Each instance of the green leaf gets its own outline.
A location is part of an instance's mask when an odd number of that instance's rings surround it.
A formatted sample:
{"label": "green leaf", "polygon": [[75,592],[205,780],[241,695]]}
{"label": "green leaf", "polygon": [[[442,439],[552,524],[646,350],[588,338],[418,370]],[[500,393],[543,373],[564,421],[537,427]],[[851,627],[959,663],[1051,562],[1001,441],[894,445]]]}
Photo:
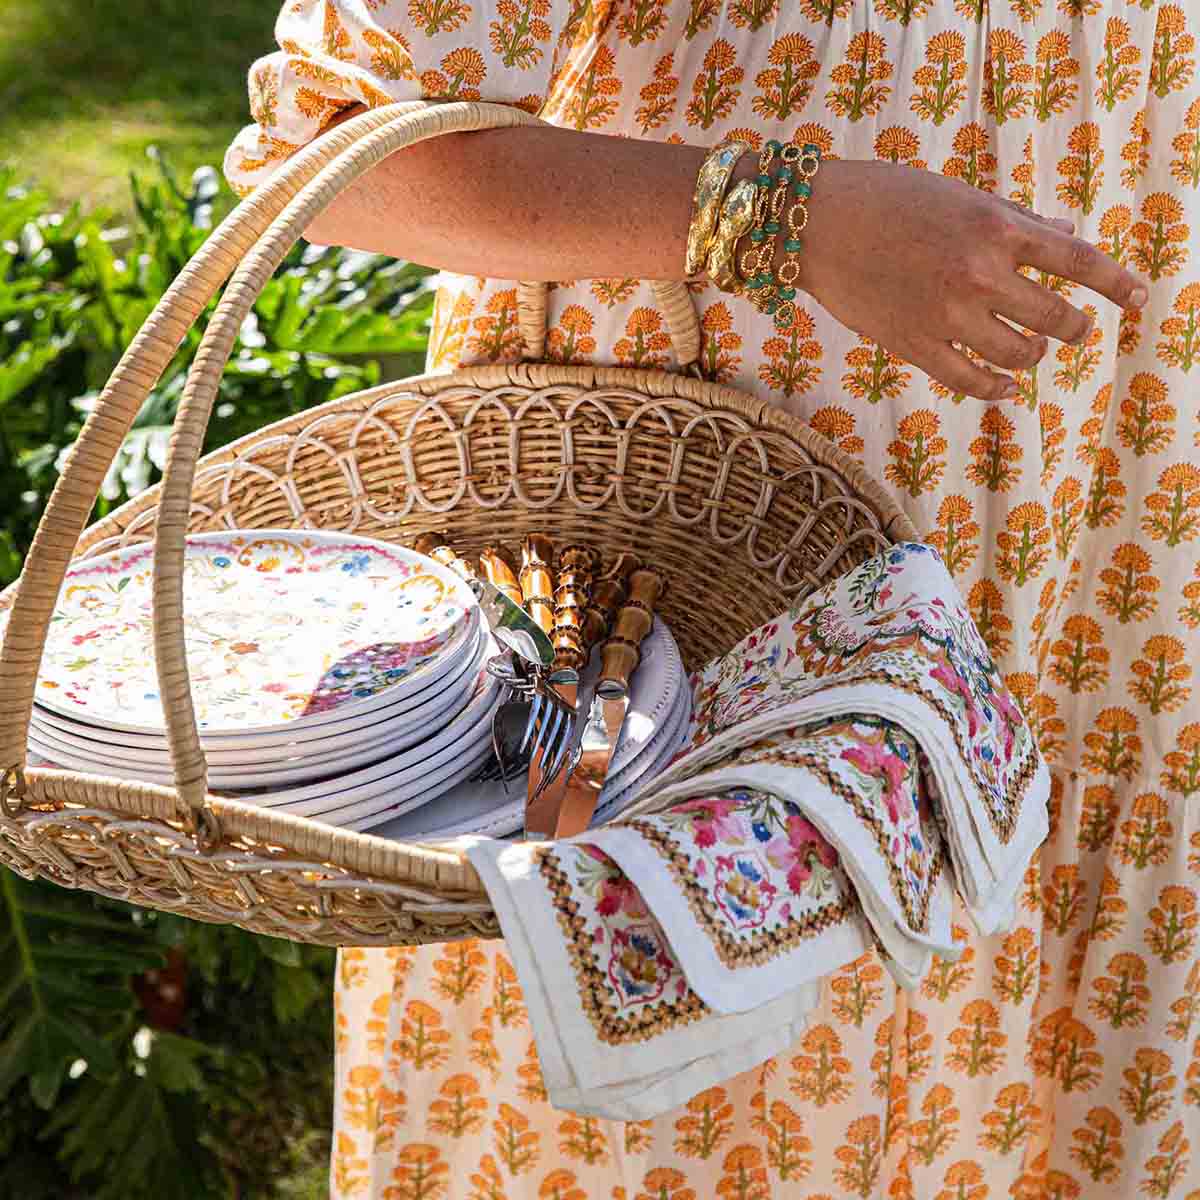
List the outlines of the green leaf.
{"label": "green leaf", "polygon": [[177,1093],[203,1090],[204,1077],[197,1064],[213,1053],[209,1048],[194,1040],[159,1032],[152,1041],[150,1059],[158,1080],[164,1089]]}
{"label": "green leaf", "polygon": [[257,945],[266,958],[284,967],[299,967],[302,962],[300,946],[294,942],[267,936],[258,936]]}
{"label": "green leaf", "polygon": [[324,990],[322,983],[315,975],[303,970],[291,970],[277,966],[274,972],[272,996],[274,1012],[281,1024],[288,1024],[302,1017],[318,999]]}
{"label": "green leaf", "polygon": [[30,1090],[32,1098],[39,1108],[46,1110],[52,1109],[58,1096],[63,1079],[61,1072],[54,1067],[30,1077]]}
{"label": "green leaf", "polygon": [[0,408],[6,406],[42,376],[48,366],[52,363],[71,345],[72,339],[70,335],[64,335],[40,344],[28,343],[6,360],[0,363]]}
{"label": "green leaf", "polygon": [[226,1196],[215,1160],[196,1135],[204,1120],[204,1076],[196,1065],[206,1051],[184,1039],[158,1035],[141,1070],[108,1084],[88,1076],[71,1099],[59,1106],[45,1133],[60,1139],[63,1157],[70,1163],[75,1180],[89,1179],[91,1200],[127,1200],[131,1197],[153,1197],[157,1200],[204,1200]]}
{"label": "green leaf", "polygon": [[129,922],[123,934],[108,930],[100,937],[90,923],[98,914],[95,900],[86,893],[69,892],[41,882],[30,883],[0,868],[0,944],[7,948],[0,958],[0,975],[7,983],[0,996],[0,1098],[26,1078],[42,1097],[55,1091],[49,1076],[61,1080],[75,1059],[86,1059],[92,1072],[111,1075],[118,1063],[109,1039],[137,1010],[137,1000],[128,982],[130,975],[160,964],[163,956],[148,936]]}

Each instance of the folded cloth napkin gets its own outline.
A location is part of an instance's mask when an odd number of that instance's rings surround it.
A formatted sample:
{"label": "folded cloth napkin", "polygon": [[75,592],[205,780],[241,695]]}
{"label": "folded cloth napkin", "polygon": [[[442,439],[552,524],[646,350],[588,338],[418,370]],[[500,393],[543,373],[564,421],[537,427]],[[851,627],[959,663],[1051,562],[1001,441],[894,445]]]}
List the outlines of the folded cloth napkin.
{"label": "folded cloth napkin", "polygon": [[937,551],[921,544],[902,544],[874,557],[806,599],[796,611],[757,630],[732,651],[711,663],[693,680],[696,702],[691,741],[693,748],[653,781],[622,814],[623,822],[668,802],[677,784],[742,751],[764,736],[819,720],[850,715],[883,717],[904,729],[928,761],[933,812],[948,844],[957,888],[981,934],[988,935],[1011,923],[1015,899],[1029,860],[1048,832],[1049,774],[1032,735]]}
{"label": "folded cloth napkin", "polygon": [[619,870],[600,850],[570,841],[541,844],[466,838],[467,850],[494,903],[513,965],[520,979],[550,1104],[565,1110],[620,1120],[644,1120],[683,1105],[695,1094],[785,1050],[800,1036],[819,999],[818,983],[801,984],[746,1013],[714,1014],[691,987],[673,956],[663,929]]}
{"label": "folded cloth napkin", "polygon": [[1046,834],[1049,778],[1035,745],[936,551],[906,544],[872,559],[759,630],[693,678],[697,702],[689,746],[614,823],[553,843],[509,843],[474,837],[465,848],[490,894],[525,993],[550,1102],[565,1109],[626,1120],[653,1117],[788,1046],[815,1004],[820,980],[874,946],[901,985],[913,987],[935,955],[956,955],[950,929],[951,887],[956,887],[983,933],[1003,927],[1031,855]]}

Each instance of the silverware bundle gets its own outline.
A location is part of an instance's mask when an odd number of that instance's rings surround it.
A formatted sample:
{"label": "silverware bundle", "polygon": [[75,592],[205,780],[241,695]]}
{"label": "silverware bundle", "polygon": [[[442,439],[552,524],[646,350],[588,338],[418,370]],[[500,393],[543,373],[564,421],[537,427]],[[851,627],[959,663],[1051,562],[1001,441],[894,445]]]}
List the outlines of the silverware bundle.
{"label": "silverware bundle", "polygon": [[[557,554],[549,538],[530,534],[521,545],[520,568],[501,547],[487,547],[479,557],[478,570],[455,553],[444,534],[428,534],[417,540],[413,548],[438,560],[468,580],[503,652],[488,663],[488,671],[507,688],[493,720],[494,759],[485,775],[508,782],[527,767],[525,838],[538,840],[569,836],[589,826],[629,705],[629,683],[640,657],[640,645],[652,626],[654,606],[664,587],[662,577],[626,552],[603,574],[598,553],[577,543],[563,546]],[[600,675],[590,696],[580,697],[581,678],[594,646],[602,641]]]}

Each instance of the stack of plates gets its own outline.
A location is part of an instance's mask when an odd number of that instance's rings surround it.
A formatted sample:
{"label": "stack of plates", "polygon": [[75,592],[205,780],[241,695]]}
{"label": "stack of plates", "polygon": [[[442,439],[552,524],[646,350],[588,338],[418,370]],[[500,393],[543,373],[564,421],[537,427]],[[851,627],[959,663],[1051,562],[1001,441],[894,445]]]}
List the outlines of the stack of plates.
{"label": "stack of plates", "polygon": [[[401,547],[344,534],[265,530],[196,534],[187,539],[184,580],[184,629],[192,694],[212,792],[341,826],[409,840],[436,840],[472,831],[502,837],[522,828],[526,787],[524,776],[505,785],[476,778],[492,759],[491,722],[502,689],[484,667],[498,651],[468,585],[438,562]],[[53,620],[37,686],[29,743],[31,760],[73,770],[171,786],[173,778],[155,667],[152,621],[152,546],[140,545],[81,561],[70,567]],[[609,820],[682,748],[690,726],[691,696],[678,647],[666,626],[657,617],[632,682],[630,707],[594,819]],[[600,666],[597,650],[579,692],[586,704]]]}
{"label": "stack of plates", "polygon": [[[274,530],[196,534],[187,540],[184,586],[184,623],[192,692],[212,790],[342,825],[363,820],[402,797],[406,808],[450,789],[478,770],[490,752],[490,724],[499,689],[482,667],[495,651],[470,588],[457,576],[429,558],[398,546],[342,534]],[[28,748],[40,759],[64,768],[170,785],[172,774],[154,663],[151,592],[152,547],[142,544],[72,565],[55,613],[38,683]]]}

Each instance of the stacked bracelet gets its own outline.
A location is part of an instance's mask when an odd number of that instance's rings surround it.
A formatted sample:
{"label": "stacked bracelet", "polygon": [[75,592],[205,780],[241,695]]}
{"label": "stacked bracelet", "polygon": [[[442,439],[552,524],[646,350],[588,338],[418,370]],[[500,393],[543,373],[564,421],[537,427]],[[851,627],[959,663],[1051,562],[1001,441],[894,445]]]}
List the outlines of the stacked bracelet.
{"label": "stacked bracelet", "polygon": [[[760,153],[756,178],[740,182],[725,194],[738,161],[751,147],[743,141],[724,140],[708,154],[698,174],[684,270],[689,278],[703,269],[721,291],[745,296],[759,311],[773,316],[777,329],[786,329],[794,319],[796,287],[800,274],[801,234],[809,222],[807,204],[821,159],[820,148],[810,142],[800,146],[769,139]],[[748,233],[750,244],[737,259],[736,243]],[[783,255],[777,274],[773,268],[781,234]],[[768,172],[777,153],[781,164],[774,177]]]}
{"label": "stacked bracelet", "polygon": [[752,180],[743,180],[734,186],[724,201],[706,264],[706,273],[720,291],[741,295],[743,284],[736,271],[736,243],[753,226],[757,188]]}
{"label": "stacked bracelet", "polygon": [[[808,221],[807,201],[811,194],[811,180],[820,166],[820,149],[809,142],[799,147],[793,143],[781,144],[773,139],[767,142],[760,157],[760,173],[756,181],[759,189],[755,213],[757,225],[750,232],[751,246],[742,254],[741,271],[746,280],[747,296],[759,311],[774,316],[776,328],[785,329],[794,318],[796,287],[800,272],[798,255],[802,245],[799,235]],[[785,257],[777,276],[771,271],[775,256],[775,240],[787,226],[783,244]],[[774,179],[765,172],[777,151],[782,164]],[[796,199],[788,206],[789,190]]]}
{"label": "stacked bracelet", "polygon": [[818,147],[809,143],[798,149],[793,143],[782,148],[781,154],[784,164],[779,176],[792,184],[792,192],[796,198],[788,209],[786,219],[787,235],[783,243],[785,258],[777,273],[777,295],[779,302],[774,314],[777,328],[786,328],[794,320],[796,287],[800,272],[799,252],[803,246],[799,236],[808,223],[807,199],[811,196],[811,181],[820,166],[820,152]]}

